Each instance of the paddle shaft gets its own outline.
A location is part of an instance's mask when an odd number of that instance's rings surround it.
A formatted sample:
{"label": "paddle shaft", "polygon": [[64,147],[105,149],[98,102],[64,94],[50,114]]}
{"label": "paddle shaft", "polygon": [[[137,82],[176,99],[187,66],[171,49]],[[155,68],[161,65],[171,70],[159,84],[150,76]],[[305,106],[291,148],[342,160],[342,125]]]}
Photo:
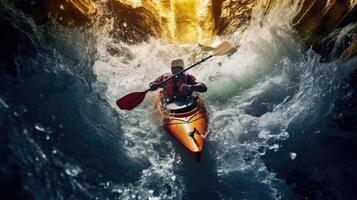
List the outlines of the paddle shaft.
{"label": "paddle shaft", "polygon": [[[183,70],[175,74],[169,78],[164,80],[157,84],[160,85],[161,85],[178,76],[189,70],[198,65],[204,62],[214,56],[212,55],[211,55],[207,57],[202,59],[202,60],[198,62]],[[149,89],[147,90],[145,91],[147,91],[151,90]]]}

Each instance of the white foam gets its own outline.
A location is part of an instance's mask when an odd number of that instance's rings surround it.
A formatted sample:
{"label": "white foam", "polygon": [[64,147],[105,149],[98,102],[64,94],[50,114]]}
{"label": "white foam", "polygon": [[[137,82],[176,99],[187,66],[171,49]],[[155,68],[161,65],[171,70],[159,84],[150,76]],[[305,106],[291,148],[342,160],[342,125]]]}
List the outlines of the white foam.
{"label": "white foam", "polygon": [[[279,198],[277,186],[274,182],[275,174],[269,172],[261,159],[268,149],[277,151],[280,147],[278,142],[289,138],[288,127],[293,126],[299,127],[299,121],[308,121],[312,123],[320,116],[328,113],[333,103],[336,86],[328,83],[334,82],[339,83],[341,77],[337,75],[341,68],[336,68],[336,64],[321,64],[317,55],[311,51],[307,54],[303,53],[302,44],[289,25],[292,17],[296,11],[296,5],[283,4],[283,7],[273,8],[267,16],[263,17],[255,10],[253,19],[245,32],[238,31],[228,38],[232,41],[238,40],[239,47],[236,53],[229,57],[216,57],[189,72],[208,85],[208,92],[203,95],[206,100],[210,118],[209,135],[206,139],[210,142],[214,158],[217,164],[217,173],[221,179],[232,176],[233,172],[245,172],[249,171],[255,174],[260,183],[269,185],[273,198]],[[128,93],[147,89],[148,83],[160,75],[169,71],[170,61],[175,58],[183,58],[188,66],[208,54],[195,45],[181,45],[169,44],[154,38],[148,42],[136,45],[116,44],[112,43],[110,37],[105,37],[98,43],[98,58],[93,67],[97,80],[94,87],[104,83],[106,89],[104,93],[109,104],[116,109],[115,100]],[[175,160],[178,156],[169,142],[163,144],[162,135],[164,134],[155,118],[155,111],[152,107],[153,94],[148,94],[148,98],[137,108],[133,111],[129,112],[118,111],[120,118],[128,156],[134,159],[146,157],[152,165],[143,171],[139,181],[120,190],[123,195],[131,195],[136,191],[140,191],[151,199],[156,199],[150,186],[152,180],[160,180],[169,185],[176,195],[182,196],[183,178],[174,173],[174,168],[181,164]],[[249,110],[259,111],[258,107],[264,103],[271,104],[260,114],[250,114]],[[165,157],[153,147],[157,145],[172,151]],[[119,54],[112,56],[107,51],[108,47],[116,48]],[[160,198],[166,198],[165,194],[161,193]],[[221,41],[218,37],[216,44]]]}

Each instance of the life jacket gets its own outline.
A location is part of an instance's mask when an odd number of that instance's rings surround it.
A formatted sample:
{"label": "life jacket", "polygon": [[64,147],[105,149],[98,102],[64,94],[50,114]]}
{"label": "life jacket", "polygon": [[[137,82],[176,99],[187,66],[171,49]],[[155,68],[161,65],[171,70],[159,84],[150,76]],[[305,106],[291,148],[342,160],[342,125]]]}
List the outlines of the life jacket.
{"label": "life jacket", "polygon": [[192,93],[187,93],[186,90],[182,90],[181,87],[184,84],[190,85],[195,84],[195,79],[193,76],[185,74],[183,74],[177,78],[174,78],[168,81],[165,85],[163,89],[164,89],[164,96],[167,98],[174,99],[181,98],[185,98],[192,95],[190,94]]}

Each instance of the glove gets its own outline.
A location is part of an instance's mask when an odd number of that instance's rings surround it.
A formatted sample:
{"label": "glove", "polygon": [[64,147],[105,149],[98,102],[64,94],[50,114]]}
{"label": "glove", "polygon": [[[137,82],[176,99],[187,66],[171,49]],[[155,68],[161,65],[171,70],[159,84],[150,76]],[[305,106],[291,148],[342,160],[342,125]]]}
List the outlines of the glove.
{"label": "glove", "polygon": [[187,93],[191,93],[192,91],[192,87],[190,85],[184,84],[180,86],[182,87],[180,89],[187,92]]}
{"label": "glove", "polygon": [[149,85],[151,91],[154,91],[158,89],[158,85],[154,82],[151,82]]}

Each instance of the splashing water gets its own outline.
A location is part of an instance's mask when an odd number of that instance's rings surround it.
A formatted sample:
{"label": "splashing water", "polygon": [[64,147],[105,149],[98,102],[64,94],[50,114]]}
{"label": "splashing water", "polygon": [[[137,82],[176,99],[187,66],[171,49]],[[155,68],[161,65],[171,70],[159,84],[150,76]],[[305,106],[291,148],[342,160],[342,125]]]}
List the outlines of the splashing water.
{"label": "splashing water", "polygon": [[[275,8],[281,12],[272,11],[261,26],[258,18],[253,20],[245,32],[237,32],[228,39],[233,40],[239,39],[237,52],[230,57],[216,58],[205,63],[190,72],[207,84],[209,89],[208,93],[201,95],[206,99],[210,120],[208,141],[210,145],[211,156],[217,165],[216,170],[219,181],[219,187],[225,188],[234,180],[234,187],[251,189],[259,185],[263,189],[257,197],[254,193],[248,194],[238,194],[228,192],[221,194],[223,198],[239,197],[247,199],[260,197],[277,199],[283,195],[278,190],[285,190],[284,184],[275,178],[274,174],[268,171],[261,159],[267,150],[279,150],[279,142],[288,138],[290,129],[305,129],[317,122],[317,118],[326,115],[331,111],[339,84],[348,73],[354,68],[350,65],[341,67],[339,61],[323,64],[319,63],[319,56],[310,50],[305,54],[303,44],[294,34],[289,25],[290,18],[285,16],[294,16],[293,9],[289,8]],[[133,46],[119,45],[126,52],[118,56],[109,56],[105,48],[112,42],[106,41],[99,43],[99,57],[94,66],[94,71],[98,77],[98,81],[106,85],[106,96],[108,101],[114,107],[115,99],[132,91],[146,89],[149,82],[159,75],[169,71],[168,65],[171,59],[179,57],[184,58],[189,65],[205,55],[198,47],[193,45],[181,46],[164,43],[154,39],[146,43]],[[143,105],[131,113],[121,113],[125,136],[137,141],[137,145],[128,148],[128,154],[141,151],[132,149],[143,147],[141,138],[137,137],[140,128],[145,128],[144,122],[157,125],[157,121],[147,119],[153,117],[152,98],[148,98]],[[143,136],[148,132],[157,132],[156,125],[151,125],[151,129],[142,132]],[[223,39],[217,38],[216,44]],[[153,137],[152,141],[160,140]],[[145,143],[150,139],[145,137]],[[145,154],[145,148],[141,154]]]}
{"label": "splashing water", "polygon": [[[305,47],[289,25],[297,5],[274,8],[267,17],[262,18],[261,11],[256,10],[252,21],[245,29],[228,36],[217,37],[214,44],[227,40],[236,42],[237,50],[233,55],[214,58],[189,72],[208,85],[209,91],[201,96],[205,99],[210,122],[205,153],[201,163],[193,163],[187,156],[162,129],[156,111],[152,106],[155,94],[150,93],[142,105],[129,113],[116,109],[115,100],[128,93],[147,89],[148,83],[160,75],[169,71],[169,62],[175,58],[183,58],[187,66],[208,55],[196,45],[183,45],[169,44],[158,39],[152,39],[145,43],[133,45],[115,42],[106,29],[96,24],[86,30],[78,29],[73,32],[50,26],[38,28],[26,20],[33,32],[28,34],[41,53],[30,61],[31,65],[44,69],[40,74],[24,81],[28,85],[40,85],[31,90],[30,102],[41,102],[31,107],[28,103],[25,113],[23,105],[14,108],[18,115],[7,117],[16,125],[8,129],[15,133],[10,137],[10,145],[15,157],[19,158],[28,172],[24,182],[27,191],[39,191],[36,197],[54,199],[78,198],[157,199],[180,199],[194,197],[229,199],[286,199],[292,196],[289,186],[269,170],[262,158],[269,151],[278,151],[282,142],[297,133],[293,130],[304,130],[314,126],[331,112],[342,81],[355,67],[355,60],[345,61],[337,60],[327,63],[319,63],[320,57],[311,50],[305,51]],[[2,107],[8,109],[14,107],[9,99],[0,97]],[[298,159],[303,155],[291,152],[291,160]],[[34,134],[37,132],[51,132],[51,138],[47,139],[48,134]],[[56,33],[54,37],[46,35],[47,31]],[[80,36],[78,40],[73,41],[72,35]],[[41,182],[35,177],[46,177]],[[34,93],[44,93],[42,96]],[[39,112],[38,107],[44,108]]]}

